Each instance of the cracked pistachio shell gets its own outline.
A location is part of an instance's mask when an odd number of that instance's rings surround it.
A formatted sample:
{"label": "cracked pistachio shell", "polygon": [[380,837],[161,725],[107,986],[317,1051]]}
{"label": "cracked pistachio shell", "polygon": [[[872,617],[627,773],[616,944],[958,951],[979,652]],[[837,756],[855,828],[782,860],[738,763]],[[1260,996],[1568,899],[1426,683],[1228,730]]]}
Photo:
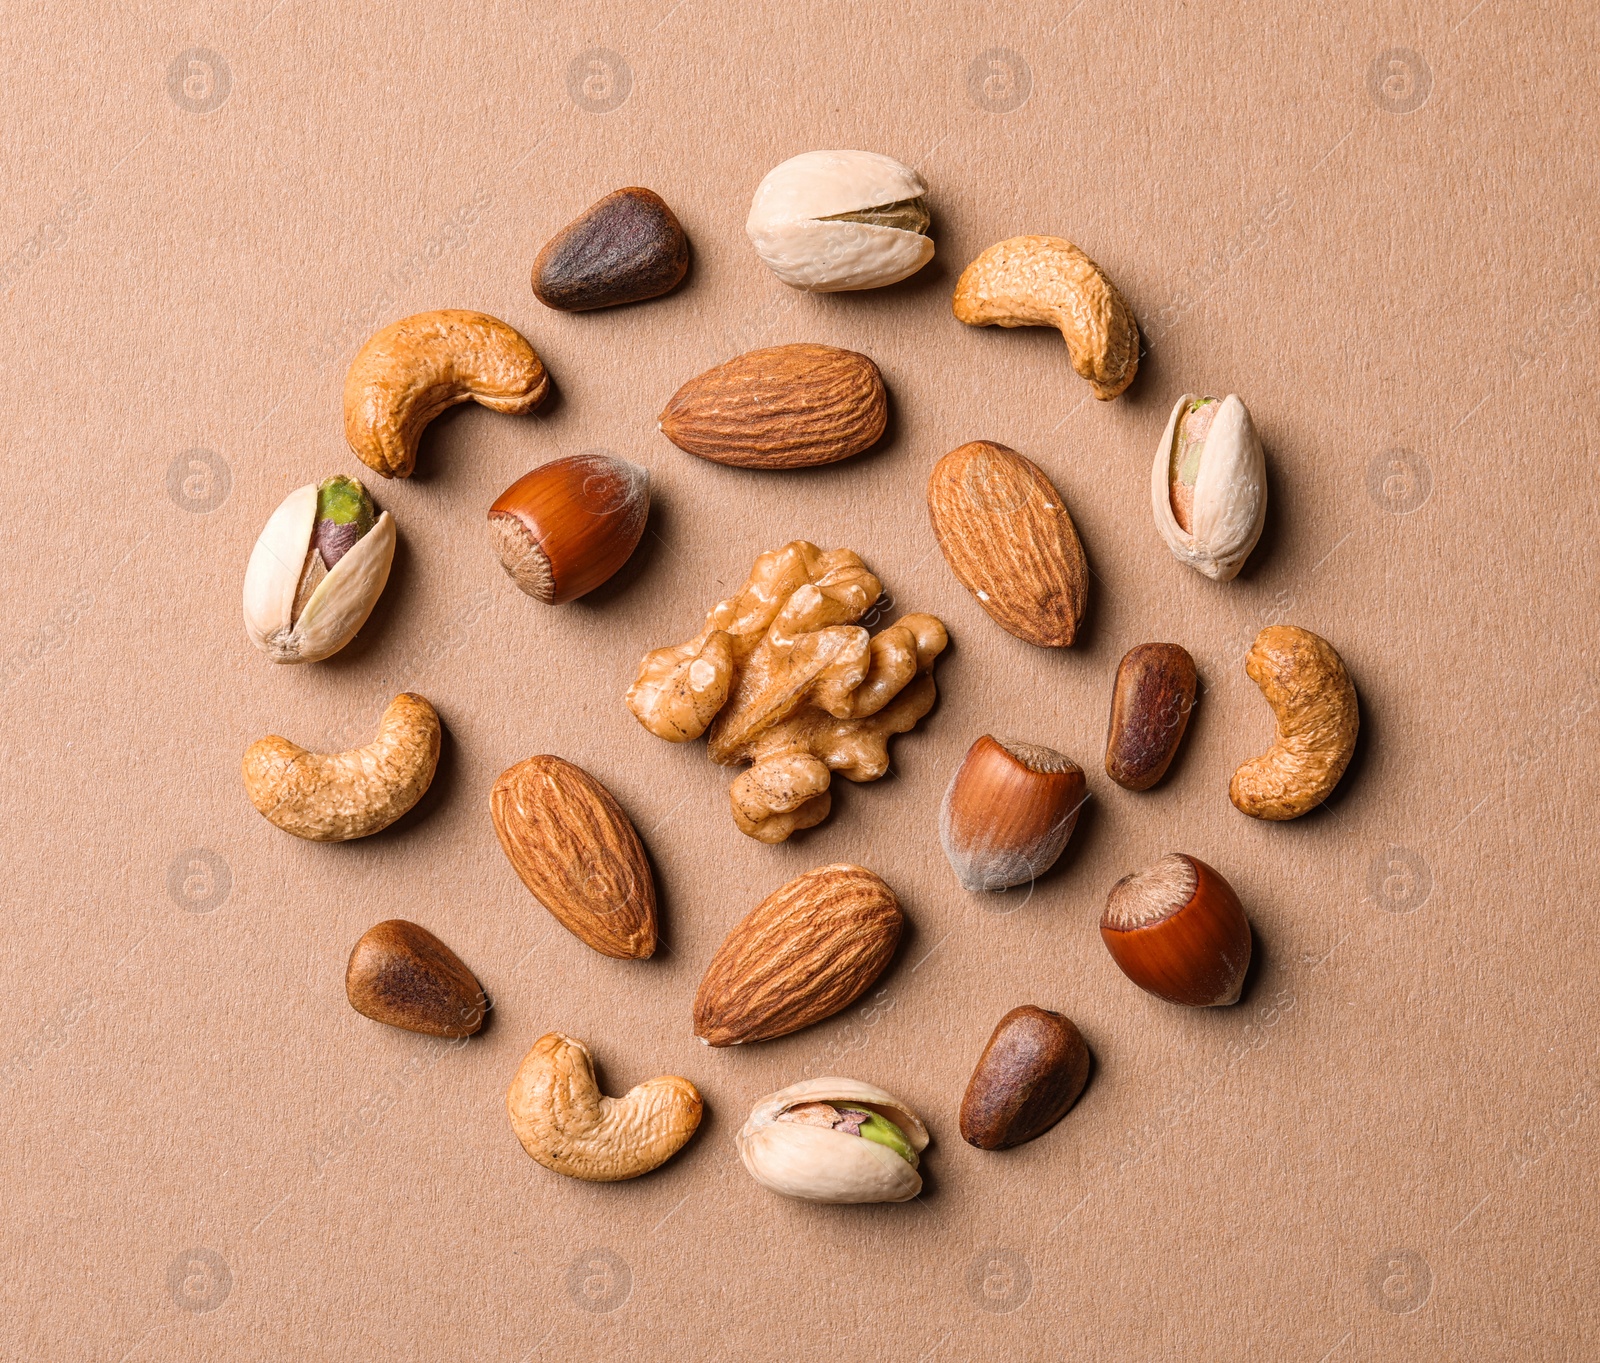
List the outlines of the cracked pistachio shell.
{"label": "cracked pistachio shell", "polygon": [[318,501],[318,484],[312,483],[291,492],[273,513],[252,551],[245,577],[243,593],[244,622],[251,641],[275,662],[292,663],[323,660],[345,646],[364,624],[386,585],[395,549],[395,525],[388,512],[381,513],[373,527],[353,545],[323,577],[295,615],[294,606],[312,548]]}
{"label": "cracked pistachio shell", "polygon": [[780,1114],[801,1104],[815,1102],[834,1103],[871,1110],[898,1126],[915,1152],[921,1153],[930,1139],[922,1122],[903,1102],[876,1086],[849,1078],[824,1077],[795,1084],[768,1096],[757,1104],[735,1140],[746,1168],[759,1183],[775,1192],[797,1199],[828,1203],[904,1202],[917,1195],[923,1182],[915,1166],[886,1145],[840,1131],[778,1120]]}
{"label": "cracked pistachio shell", "polygon": [[1248,410],[1235,394],[1219,402],[1200,450],[1187,531],[1179,523],[1172,504],[1173,457],[1180,424],[1190,405],[1203,399],[1185,393],[1172,410],[1152,467],[1152,507],[1157,529],[1177,559],[1216,581],[1233,580],[1260,538],[1264,526],[1267,499],[1264,454]]}
{"label": "cracked pistachio shell", "polygon": [[760,257],[784,283],[805,291],[826,292],[868,289],[892,284],[916,272],[932,258],[935,244],[925,233],[927,214],[921,200],[927,189],[916,172],[887,156],[860,150],[803,152],[770,170],[755,192],[746,230]]}

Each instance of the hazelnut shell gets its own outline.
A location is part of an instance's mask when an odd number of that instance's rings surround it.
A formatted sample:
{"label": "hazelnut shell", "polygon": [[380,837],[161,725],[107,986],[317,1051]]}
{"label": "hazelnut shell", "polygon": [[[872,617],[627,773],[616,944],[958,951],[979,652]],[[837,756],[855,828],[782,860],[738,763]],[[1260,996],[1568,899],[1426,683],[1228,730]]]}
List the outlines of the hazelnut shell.
{"label": "hazelnut shell", "polygon": [[1238,1000],[1251,957],[1251,930],[1236,894],[1219,872],[1192,856],[1172,852],[1145,870],[1122,878],[1111,890],[1101,922],[1101,935],[1114,961],[1135,984],[1166,1001],[1193,1007],[1230,1005]]}
{"label": "hazelnut shell", "polygon": [[958,878],[968,891],[997,891],[1036,879],[1055,863],[1073,832],[1086,790],[1085,774],[1072,760],[1049,748],[986,735],[973,744],[946,791],[940,817],[941,843]]}
{"label": "hazelnut shell", "polygon": [[642,537],[649,510],[649,471],[626,461],[601,453],[587,453],[554,460],[529,472],[503,492],[487,513],[491,540],[505,570],[523,592],[548,605],[574,600],[604,583],[624,565]]}

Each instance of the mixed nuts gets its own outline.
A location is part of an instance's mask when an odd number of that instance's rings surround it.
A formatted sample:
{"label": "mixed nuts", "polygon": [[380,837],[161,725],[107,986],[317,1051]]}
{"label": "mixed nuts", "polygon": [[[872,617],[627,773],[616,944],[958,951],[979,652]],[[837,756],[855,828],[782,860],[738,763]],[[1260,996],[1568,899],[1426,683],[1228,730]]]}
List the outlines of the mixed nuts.
{"label": "mixed nuts", "polygon": [[[881,584],[855,552],[796,540],[758,557],[742,590],[713,607],[695,638],[645,653],[625,703],[648,732],[679,744],[704,736],[715,763],[747,766],[728,792],[737,828],[772,845],[828,817],[832,773],[866,783],[888,771],[888,738],[911,730],[935,705],[933,669],[949,638],[935,616],[907,614],[873,634],[860,622],[887,608]],[[822,866],[783,884],[733,927],[710,961],[693,1002],[693,1034],[714,1049],[783,1037],[848,1009],[884,974],[906,921],[895,891],[870,869],[843,863]],[[1046,472],[1013,449],[978,439],[937,461],[925,490],[934,537],[954,575],[1001,628],[1038,647],[1065,648],[1078,640],[1088,604],[1088,563],[1070,513]],[[563,758],[540,754],[503,771],[489,795],[495,833],[518,878],[560,924],[600,955],[644,959],[657,948],[656,887],[648,856],[629,818],[599,780]],[[660,414],[660,432],[691,455],[739,468],[785,470],[835,463],[871,448],[887,428],[887,393],[877,364],[857,351],[804,342],[750,350],[684,383]],[[877,288],[911,276],[934,255],[925,185],[912,169],[877,153],[821,150],[789,158],[761,180],[746,227],[759,256],[783,282],[809,293]],[[514,415],[535,409],[550,386],[541,358],[512,326],[486,313],[447,309],[410,315],[375,332],[353,358],[343,392],[348,446],[382,477],[409,477],[428,421],[466,400]],[[244,574],[244,616],[249,640],[275,662],[319,661],[343,648],[368,620],[389,576],[397,530],[359,481],[339,475],[291,491],[262,529]],[[758,1102],[735,1139],[747,1171],[771,1191],[819,1203],[900,1202],[919,1195],[927,1128],[907,1103],[865,1081],[831,1076],[793,1084]],[[637,1177],[665,1163],[693,1136],[704,1106],[688,1079],[661,1075],[615,1099],[602,1094],[585,1044],[551,1031],[527,1053],[506,1095],[511,1126],[530,1157],[563,1176],[601,1182]],[[638,546],[651,507],[648,471],[606,453],[552,459],[517,479],[488,509],[491,544],[521,591],[546,605],[572,601],[614,577]],[[405,815],[430,787],[440,754],[441,724],[430,702],[408,691],[390,701],[371,744],[317,754],[274,734],[251,745],[241,763],[248,798],[278,828],[312,842],[365,838]],[[1233,887],[1203,860],[1174,852],[1111,888],[1099,929],[1120,971],[1149,994],[1186,1007],[1226,1006],[1238,1000],[1252,956],[1252,930]],[[963,888],[990,892],[1035,881],[1061,857],[1089,792],[1082,768],[1049,746],[982,735],[952,777],[939,812],[939,840]],[[967,265],[953,292],[954,315],[969,326],[1057,326],[1073,367],[1102,401],[1124,393],[1139,368],[1139,330],[1130,307],[1103,271],[1069,240],[1032,234],[998,242]],[[1349,766],[1360,724],[1356,691],[1334,647],[1310,631],[1281,623],[1261,630],[1244,663],[1277,719],[1272,747],[1234,772],[1228,795],[1243,814],[1274,821],[1298,818],[1326,799]],[[1218,582],[1234,578],[1262,535],[1267,503],[1263,450],[1243,401],[1185,394],[1172,409],[1151,470],[1156,529],[1178,559]],[[589,312],[661,296],[685,278],[690,246],[676,215],[654,191],[630,186],[603,197],[546,243],[532,266],[533,292],[550,309]],[[976,1064],[958,1112],[963,1140],[986,1151],[1038,1138],[1079,1100],[1092,1062],[1080,1030],[1063,1014],[1026,1004],[1002,1016]],[[489,1000],[474,973],[427,928],[390,918],[361,935],[346,964],[346,997],[366,1017],[403,1029],[462,1040],[481,1029]],[[1115,676],[1104,763],[1109,779],[1132,792],[1160,783],[1183,739],[1199,686],[1193,657],[1177,643],[1144,643],[1125,654]]]}

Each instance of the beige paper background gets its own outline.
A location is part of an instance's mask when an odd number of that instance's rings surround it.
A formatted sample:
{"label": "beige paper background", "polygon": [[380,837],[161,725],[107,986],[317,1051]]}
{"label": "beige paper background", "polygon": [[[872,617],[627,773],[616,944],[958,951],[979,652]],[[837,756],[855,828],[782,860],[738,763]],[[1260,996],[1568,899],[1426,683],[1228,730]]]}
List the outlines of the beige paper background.
{"label": "beige paper background", "polygon": [[[4,43],[4,650],[4,1305],[0,1352],[14,1359],[1078,1358],[1573,1359],[1593,1349],[1596,1154],[1592,814],[1597,724],[1594,483],[1596,15],[1582,5],[1145,6],[1097,0],[1017,14],[978,4],[333,5],[220,0],[186,6],[10,8]],[[726,772],[644,733],[619,701],[642,650],[684,637],[762,550],[799,536],[861,551],[902,610],[933,610],[951,627],[939,705],[877,785],[846,789],[825,826],[778,849],[742,838],[725,811]],[[375,489],[403,536],[392,585],[360,640],[328,664],[273,668],[247,645],[237,615],[249,545],[288,488],[356,465],[338,424],[343,367],[376,324],[440,305],[485,308],[525,331],[560,391],[533,420],[462,408],[434,425],[416,479]],[[912,927],[902,954],[861,1006],[803,1033],[746,1051],[707,1052],[690,1035],[688,1001],[726,927],[787,877],[841,858],[871,865],[901,893]],[[1046,467],[1072,508],[1097,579],[1082,646],[1046,654],[1002,634],[955,582],[932,544],[921,489],[938,454],[978,436],[1008,442]],[[804,339],[857,347],[880,361],[894,398],[892,436],[870,455],[823,471],[765,476],[696,462],[656,434],[654,415],[681,381],[744,348]],[[647,964],[602,960],[553,924],[504,864],[485,807],[496,772],[546,750],[592,770],[633,815],[657,866],[666,946]],[[937,260],[906,286],[857,296],[800,297],[765,273],[741,232],[749,195],[765,169],[798,150],[866,146],[916,165],[930,182]],[[902,1094],[933,1128],[926,1194],[904,1207],[825,1209],[775,1199],[746,1178],[730,1140],[752,1102],[787,1081],[836,1071]],[[554,1027],[589,1041],[614,1092],[661,1071],[691,1076],[709,1104],[696,1141],[658,1174],[620,1187],[567,1183],[530,1162],[509,1132],[502,1093],[527,1046]],[[239,753],[268,731],[328,749],[366,741],[387,698],[410,687],[436,702],[450,733],[435,791],[395,830],[345,847],[298,844],[257,817],[239,786]],[[484,508],[531,465],[596,446],[649,465],[657,509],[635,564],[584,602],[546,610],[516,594],[484,545]],[[1228,805],[1227,776],[1271,731],[1239,661],[1258,627],[1283,619],[1325,634],[1346,658],[1364,700],[1364,748],[1331,808],[1289,826],[1254,824]],[[1173,847],[1204,856],[1232,878],[1256,927],[1260,963],[1238,1008],[1192,1015],[1143,996],[1114,970],[1093,928],[1108,885]],[[1061,868],[1033,889],[982,900],[960,893],[936,845],[936,802],[961,753],[984,731],[1057,745],[1089,769],[1092,804]],[[1139,314],[1150,347],[1134,389],[1112,405],[1090,401],[1054,332],[969,331],[948,315],[955,273],[990,242],[1027,230],[1071,236],[1111,274]],[[1269,451],[1268,535],[1239,582],[1217,587],[1172,561],[1149,522],[1147,467],[1171,403],[1186,389],[1244,394]],[[599,315],[553,315],[530,296],[527,267],[547,236],[602,193],[632,183],[660,191],[693,239],[692,276],[668,299]],[[1007,1155],[965,1147],[953,1114],[994,1020],[1021,1001],[1070,1013],[1098,1060],[1083,1101],[1050,1135]],[[343,999],[343,961],[361,930],[392,915],[436,930],[480,976],[496,1004],[487,1033],[457,1049],[370,1023]],[[1123,651],[1150,638],[1184,642],[1206,688],[1174,777],[1147,796],[1120,791],[1098,769],[1111,677]]]}

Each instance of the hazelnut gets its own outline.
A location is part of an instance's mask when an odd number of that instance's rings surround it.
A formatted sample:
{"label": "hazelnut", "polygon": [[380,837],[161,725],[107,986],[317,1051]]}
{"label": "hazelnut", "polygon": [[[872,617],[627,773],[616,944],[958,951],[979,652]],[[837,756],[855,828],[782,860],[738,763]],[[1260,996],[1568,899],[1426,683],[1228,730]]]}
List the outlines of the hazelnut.
{"label": "hazelnut", "polygon": [[1238,1000],[1251,955],[1251,931],[1234,890],[1216,870],[1192,856],[1172,852],[1141,872],[1124,877],[1110,891],[1101,923],[1101,935],[1115,962],[1136,985],[1169,1002],[1195,1007],[1230,1005]]}
{"label": "hazelnut", "polygon": [[945,853],[963,886],[971,891],[1000,890],[1038,878],[1055,863],[1069,839],[1086,796],[1085,776],[1075,762],[1050,748],[986,735],[973,744],[947,789],[941,811],[940,832]]}
{"label": "hazelnut", "polygon": [[507,573],[525,593],[549,605],[570,601],[598,587],[622,567],[642,536],[649,508],[649,471],[606,454],[588,453],[555,460],[530,471],[502,493],[487,513],[492,542]]}

